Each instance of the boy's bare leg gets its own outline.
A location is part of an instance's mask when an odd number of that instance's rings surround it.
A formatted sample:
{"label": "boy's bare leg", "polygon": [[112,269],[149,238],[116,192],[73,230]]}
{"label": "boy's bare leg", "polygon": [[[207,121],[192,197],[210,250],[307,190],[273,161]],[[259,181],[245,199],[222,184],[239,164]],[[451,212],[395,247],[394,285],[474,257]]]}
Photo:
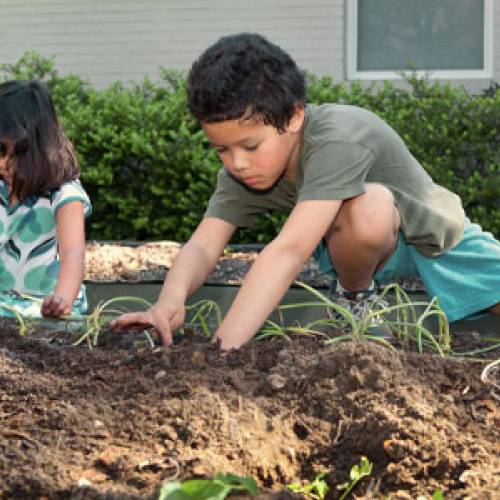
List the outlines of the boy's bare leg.
{"label": "boy's bare leg", "polygon": [[497,315],[500,315],[500,303],[498,303],[490,309],[490,313],[491,312]]}
{"label": "boy's bare leg", "polygon": [[370,286],[374,273],[389,257],[395,249],[400,223],[400,216],[394,202],[394,198],[390,190],[379,184],[366,184],[366,192],[343,202],[337,217],[325,236],[329,252],[340,282],[345,289],[355,291],[366,289]]}

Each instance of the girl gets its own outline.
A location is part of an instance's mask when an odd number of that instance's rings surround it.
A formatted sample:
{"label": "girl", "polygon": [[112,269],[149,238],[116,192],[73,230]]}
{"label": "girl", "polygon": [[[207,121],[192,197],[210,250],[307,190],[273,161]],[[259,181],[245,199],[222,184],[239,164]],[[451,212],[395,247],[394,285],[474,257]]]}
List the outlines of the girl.
{"label": "girl", "polygon": [[91,211],[90,202],[78,179],[79,167],[72,145],[61,128],[49,93],[39,81],[11,81],[0,84],[0,315],[12,316],[14,310],[24,316],[37,317],[43,316],[58,317],[72,313],[84,314],[87,307],[83,279],[85,246],[84,219]]}

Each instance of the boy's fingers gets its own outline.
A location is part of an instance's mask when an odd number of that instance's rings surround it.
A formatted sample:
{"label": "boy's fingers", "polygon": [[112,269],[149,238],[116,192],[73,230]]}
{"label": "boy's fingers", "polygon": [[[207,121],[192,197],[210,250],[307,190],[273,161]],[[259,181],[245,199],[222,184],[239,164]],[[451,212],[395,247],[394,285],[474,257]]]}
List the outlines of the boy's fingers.
{"label": "boy's fingers", "polygon": [[134,327],[135,326],[142,327],[151,326],[155,326],[150,316],[143,312],[133,312],[124,314],[113,320],[110,324],[111,328],[116,330]]}
{"label": "boy's fingers", "polygon": [[172,345],[172,330],[169,319],[160,314],[152,315],[150,310],[145,312],[137,312],[124,314],[114,320],[110,323],[110,327],[114,330],[118,330],[136,327],[142,328],[153,327],[158,332],[161,337],[163,344],[168,345]]}
{"label": "boy's fingers", "polygon": [[172,345],[172,331],[170,323],[168,319],[161,317],[157,317],[156,322],[155,329],[157,330],[161,337],[164,345]]}

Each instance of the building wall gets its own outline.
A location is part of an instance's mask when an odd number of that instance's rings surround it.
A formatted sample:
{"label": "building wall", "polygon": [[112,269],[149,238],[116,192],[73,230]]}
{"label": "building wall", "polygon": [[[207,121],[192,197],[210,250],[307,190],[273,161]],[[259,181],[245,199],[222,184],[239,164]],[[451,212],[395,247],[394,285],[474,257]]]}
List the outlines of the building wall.
{"label": "building wall", "polygon": [[[99,89],[116,80],[125,82],[142,80],[145,75],[156,78],[160,66],[186,70],[201,51],[223,34],[245,31],[260,32],[289,51],[301,67],[319,76],[330,75],[337,81],[345,79],[345,0],[93,0],[0,0],[0,63],[14,63],[26,50],[34,50],[45,56],[54,56],[57,69],[61,74],[74,73],[88,79]],[[495,31],[494,59],[496,80],[500,82],[500,28]],[[472,90],[484,88],[490,83],[486,81],[464,82]],[[500,1],[494,0],[495,25],[500,26]]]}
{"label": "building wall", "polygon": [[339,76],[343,74],[343,0],[92,0],[0,0],[0,62],[14,62],[25,50],[35,50],[46,56],[55,56],[56,66],[63,73],[72,72],[89,78],[96,86],[103,87],[115,80],[141,80],[144,75],[156,76],[160,66],[176,69],[188,69],[191,62],[210,44],[225,34],[243,31],[257,31],[267,36],[293,54],[300,65],[317,74],[330,74]]}

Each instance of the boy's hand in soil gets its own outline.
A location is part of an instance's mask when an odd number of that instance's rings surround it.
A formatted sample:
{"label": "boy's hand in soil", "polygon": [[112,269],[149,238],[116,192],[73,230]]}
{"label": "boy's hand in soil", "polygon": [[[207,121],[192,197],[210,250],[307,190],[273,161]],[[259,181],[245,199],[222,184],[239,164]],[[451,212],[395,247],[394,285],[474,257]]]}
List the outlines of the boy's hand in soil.
{"label": "boy's hand in soil", "polygon": [[46,317],[59,317],[70,314],[72,309],[72,304],[61,295],[54,294],[45,296],[42,304],[41,311],[42,315]]}
{"label": "boy's hand in soil", "polygon": [[272,312],[276,308],[290,286],[337,215],[342,201],[335,200],[311,200],[301,202],[294,208],[278,236],[264,248],[253,264],[231,306],[215,335],[214,341],[219,340],[222,351],[241,347],[255,335]]}
{"label": "boy's hand in soil", "polygon": [[182,248],[168,272],[164,285],[157,302],[148,311],[125,314],[111,322],[111,328],[118,330],[137,327],[143,328],[154,327],[161,336],[164,344],[170,345],[172,341],[172,332],[183,324],[185,313],[184,305],[188,297],[202,285],[210,272],[215,266],[226,245],[236,228],[234,225],[213,217],[206,217],[200,224],[190,239]]}
{"label": "boy's hand in soil", "polygon": [[184,321],[185,311],[183,303],[170,303],[160,304],[156,303],[148,310],[141,312],[127,313],[114,320],[110,324],[111,328],[115,330],[119,330],[127,328],[139,328],[144,329],[152,327],[158,332],[164,345],[172,345],[172,332],[182,325]]}

